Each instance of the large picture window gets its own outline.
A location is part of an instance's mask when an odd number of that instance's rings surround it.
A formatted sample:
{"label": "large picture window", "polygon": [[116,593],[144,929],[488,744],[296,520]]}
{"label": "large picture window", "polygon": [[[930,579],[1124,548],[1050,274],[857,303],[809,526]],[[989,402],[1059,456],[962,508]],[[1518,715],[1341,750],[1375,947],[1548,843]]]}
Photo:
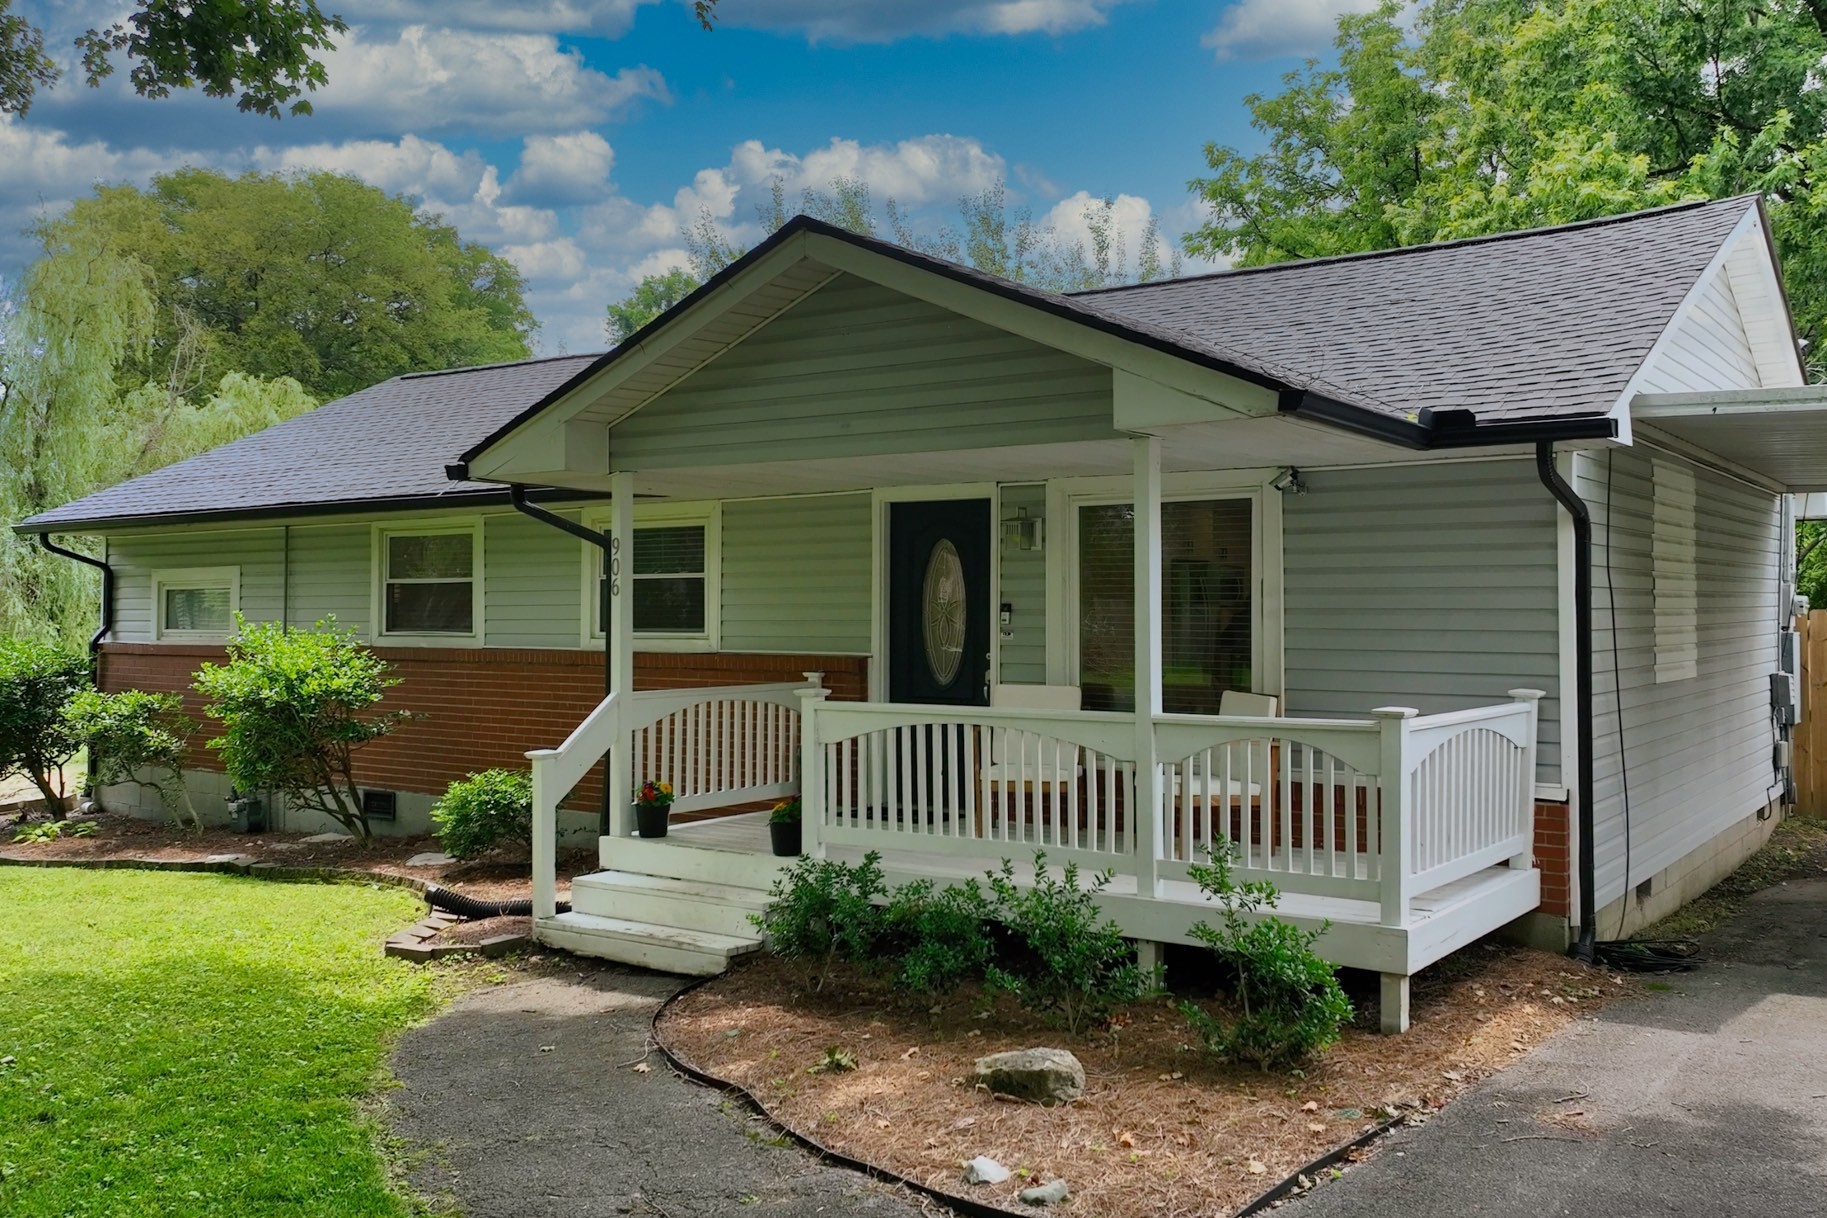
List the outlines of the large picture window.
{"label": "large picture window", "polygon": [[[1254,688],[1254,502],[1249,498],[1168,501],[1162,505],[1163,707],[1169,713],[1216,714],[1224,691]],[[1135,701],[1134,507],[1125,503],[1081,505],[1077,513],[1078,643],[1079,678],[1084,709],[1132,711]]]}
{"label": "large picture window", "polygon": [[475,637],[477,629],[478,526],[457,529],[389,530],[379,533],[382,634]]}
{"label": "large picture window", "polygon": [[233,632],[235,614],[238,610],[239,570],[235,567],[160,571],[153,576],[154,611],[156,615],[155,636],[160,639],[185,640],[216,640],[225,638]]}

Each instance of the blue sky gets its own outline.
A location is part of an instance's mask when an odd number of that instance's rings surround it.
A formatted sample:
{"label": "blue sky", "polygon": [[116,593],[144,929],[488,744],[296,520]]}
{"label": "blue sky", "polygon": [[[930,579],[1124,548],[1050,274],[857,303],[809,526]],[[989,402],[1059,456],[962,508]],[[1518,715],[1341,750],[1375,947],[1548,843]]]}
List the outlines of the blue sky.
{"label": "blue sky", "polygon": [[[760,237],[754,212],[778,176],[792,199],[840,174],[868,181],[878,202],[892,196],[926,229],[954,219],[957,197],[1005,180],[1013,202],[1073,241],[1090,198],[1113,197],[1132,252],[1149,217],[1173,240],[1203,218],[1185,183],[1202,171],[1205,141],[1257,146],[1241,99],[1253,90],[1270,90],[1306,54],[1327,54],[1335,14],[1364,0],[722,0],[718,30],[702,33],[681,0],[365,0],[340,7],[353,28],[326,62],[332,83],[315,97],[315,116],[277,121],[239,115],[229,103],[182,95],[156,102],[134,98],[118,77],[97,91],[66,81],[22,119],[0,118],[0,273],[18,269],[33,253],[21,229],[102,182],[138,181],[187,163],[239,169],[335,169],[414,197],[522,268],[545,351],[600,349],[603,308],[646,274],[682,261],[681,228],[705,213],[740,243]],[[96,0],[28,0],[20,7],[48,24],[52,43],[66,49],[77,31],[113,18],[117,5]]]}

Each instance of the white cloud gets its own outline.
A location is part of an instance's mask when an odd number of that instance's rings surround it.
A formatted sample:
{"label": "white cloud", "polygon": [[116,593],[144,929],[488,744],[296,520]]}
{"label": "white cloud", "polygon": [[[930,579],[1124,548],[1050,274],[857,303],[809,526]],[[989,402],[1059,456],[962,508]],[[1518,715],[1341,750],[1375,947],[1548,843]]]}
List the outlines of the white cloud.
{"label": "white cloud", "polygon": [[911,35],[936,36],[955,33],[1003,35],[1045,34],[1058,35],[1105,23],[1109,11],[1130,0],[733,0],[719,9],[719,24],[803,31],[810,41],[861,42],[886,42]]}
{"label": "white cloud", "polygon": [[[1110,235],[1117,247],[1110,256],[1113,267],[1132,274],[1136,269],[1151,219],[1156,220],[1155,255],[1164,271],[1172,265],[1176,246],[1171,238],[1160,230],[1164,223],[1147,199],[1129,194],[1119,194],[1110,201]],[[1064,246],[1077,245],[1090,255],[1095,247],[1090,215],[1101,208],[1102,200],[1085,191],[1080,191],[1061,200],[1040,218],[1041,225],[1052,228]]]}
{"label": "white cloud", "polygon": [[1378,0],[1241,0],[1226,9],[1218,25],[1203,38],[1202,44],[1214,49],[1219,59],[1262,59],[1282,56],[1323,54],[1334,42],[1338,17],[1344,13],[1367,12],[1377,7]]}
{"label": "white cloud", "polygon": [[587,202],[603,198],[608,193],[610,176],[614,163],[614,152],[607,140],[592,130],[567,134],[531,136],[525,140],[518,167],[507,184],[507,192],[512,198],[551,205]]}
{"label": "white cloud", "polygon": [[0,270],[22,266],[36,255],[36,243],[23,231],[38,215],[55,215],[99,184],[144,183],[154,175],[196,158],[184,151],[146,148],[112,149],[99,140],[72,141],[66,132],[0,114],[0,196],[0,215],[8,218],[0,227]]}
{"label": "white cloud", "polygon": [[377,41],[368,29],[354,28],[325,63],[330,83],[313,97],[313,106],[326,122],[386,131],[460,129],[495,134],[577,130],[609,121],[642,99],[671,100],[662,74],[645,66],[622,68],[613,77],[589,67],[577,52],[562,49],[553,35],[490,33],[413,25]]}
{"label": "white cloud", "polygon": [[542,0],[535,4],[514,0],[367,0],[362,9],[363,20],[411,23],[431,23],[468,28],[550,33],[586,32],[613,37],[626,32],[639,8],[660,0]]}

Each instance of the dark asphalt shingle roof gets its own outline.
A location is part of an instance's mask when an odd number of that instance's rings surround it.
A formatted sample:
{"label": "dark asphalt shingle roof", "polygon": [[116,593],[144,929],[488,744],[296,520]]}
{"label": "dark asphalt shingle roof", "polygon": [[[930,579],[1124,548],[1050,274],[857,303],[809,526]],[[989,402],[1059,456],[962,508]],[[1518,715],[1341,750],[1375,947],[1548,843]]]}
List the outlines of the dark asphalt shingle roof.
{"label": "dark asphalt shingle roof", "polygon": [[1595,222],[1361,255],[1290,263],[1089,293],[1074,297],[1113,315],[1199,337],[1221,338],[1229,346],[1307,374],[1317,388],[1342,387],[1344,398],[1403,415],[1426,409],[1470,409],[1483,421],[1604,413],[1612,407],[1701,272],[1755,201],[1742,198],[1642,212]]}
{"label": "dark asphalt shingle roof", "polygon": [[[1687,293],[1754,200],[1740,199],[1673,207],[1576,225],[1363,255],[1293,263],[1064,296],[1012,283],[801,218],[788,227],[825,233],[1027,303],[1265,383],[1309,390],[1376,413],[1413,420],[1422,409],[1469,409],[1483,421],[1602,416],[1612,407]],[[34,517],[20,527],[34,532],[189,517],[268,515],[500,492],[500,488],[446,479],[445,463],[480,446],[613,356],[580,355],[398,377],[261,432]]]}
{"label": "dark asphalt shingle roof", "polygon": [[396,377],[249,436],[41,514],[24,523],[33,530],[104,522],[129,526],[137,518],[163,519],[175,514],[224,515],[318,509],[327,504],[358,504],[490,492],[500,494],[502,487],[447,480],[443,466],[469,439],[488,433],[596,358],[591,354]]}

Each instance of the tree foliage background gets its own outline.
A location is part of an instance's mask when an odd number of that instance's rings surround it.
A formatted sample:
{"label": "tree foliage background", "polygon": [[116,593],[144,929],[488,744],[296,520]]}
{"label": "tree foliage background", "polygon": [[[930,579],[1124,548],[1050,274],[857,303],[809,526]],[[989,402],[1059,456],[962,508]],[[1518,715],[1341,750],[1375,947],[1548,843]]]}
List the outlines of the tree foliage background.
{"label": "tree foliage background", "polygon": [[1213,210],[1213,219],[1187,238],[1190,253],[1228,256],[1245,265],[1421,243],[1600,217],[1673,202],[1757,192],[1766,198],[1801,336],[1809,341],[1817,375],[1827,317],[1827,99],[1827,3],[1756,0],[1546,0],[1434,0],[1412,11],[1394,3],[1339,20],[1337,66],[1312,63],[1286,77],[1284,92],[1247,98],[1253,124],[1269,141],[1259,154],[1214,144],[1205,149],[1210,174],[1191,183]]}
{"label": "tree foliage background", "polygon": [[[513,266],[434,219],[416,215],[410,202],[336,174],[227,176],[188,168],[153,180],[148,188],[106,187],[36,229],[44,252],[0,303],[0,519],[7,524],[234,439],[399,373],[525,357],[532,325]],[[0,530],[0,633],[77,643],[95,628],[94,572],[44,551],[8,530]]]}

